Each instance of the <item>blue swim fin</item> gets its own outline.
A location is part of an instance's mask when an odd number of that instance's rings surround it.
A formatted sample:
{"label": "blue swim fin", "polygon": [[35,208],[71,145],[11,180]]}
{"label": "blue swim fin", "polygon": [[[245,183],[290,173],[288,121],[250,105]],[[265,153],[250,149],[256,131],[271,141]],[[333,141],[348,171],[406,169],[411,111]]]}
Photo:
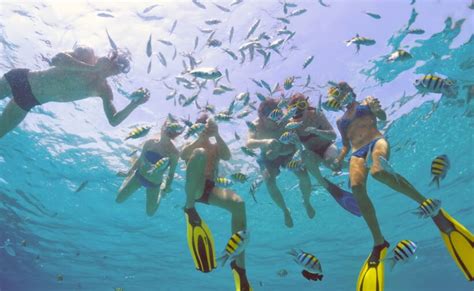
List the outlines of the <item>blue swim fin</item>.
{"label": "blue swim fin", "polygon": [[336,185],[330,182],[329,180],[325,179],[325,180],[328,184],[328,189],[327,187],[328,192],[332,195],[339,205],[349,212],[356,216],[361,216],[361,213],[359,207],[355,198],[352,193],[344,190],[340,188]]}

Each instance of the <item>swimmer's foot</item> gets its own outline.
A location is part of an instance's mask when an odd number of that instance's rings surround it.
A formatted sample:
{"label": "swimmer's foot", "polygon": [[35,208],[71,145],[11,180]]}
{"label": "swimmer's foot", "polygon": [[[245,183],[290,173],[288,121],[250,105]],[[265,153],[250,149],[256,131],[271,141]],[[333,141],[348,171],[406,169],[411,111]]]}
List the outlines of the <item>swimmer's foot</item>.
{"label": "swimmer's foot", "polygon": [[314,218],[315,214],[315,211],[310,202],[308,201],[309,202],[304,202],[304,204],[307,214],[310,219]]}
{"label": "swimmer's foot", "polygon": [[284,213],[285,224],[288,228],[292,228],[294,224],[293,223],[293,222],[290,211],[287,209]]}

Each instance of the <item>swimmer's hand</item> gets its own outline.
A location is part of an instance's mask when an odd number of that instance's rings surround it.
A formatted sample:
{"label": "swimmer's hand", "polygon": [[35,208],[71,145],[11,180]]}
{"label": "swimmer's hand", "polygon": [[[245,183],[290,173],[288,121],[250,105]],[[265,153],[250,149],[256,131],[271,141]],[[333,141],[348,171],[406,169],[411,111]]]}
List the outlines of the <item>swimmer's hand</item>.
{"label": "swimmer's hand", "polygon": [[148,89],[144,88],[139,88],[131,94],[129,98],[133,100],[132,103],[139,105],[146,103],[149,99],[150,97],[150,93]]}
{"label": "swimmer's hand", "polygon": [[380,103],[378,99],[372,96],[368,96],[365,100],[365,102],[370,108],[372,112],[376,113],[382,111]]}

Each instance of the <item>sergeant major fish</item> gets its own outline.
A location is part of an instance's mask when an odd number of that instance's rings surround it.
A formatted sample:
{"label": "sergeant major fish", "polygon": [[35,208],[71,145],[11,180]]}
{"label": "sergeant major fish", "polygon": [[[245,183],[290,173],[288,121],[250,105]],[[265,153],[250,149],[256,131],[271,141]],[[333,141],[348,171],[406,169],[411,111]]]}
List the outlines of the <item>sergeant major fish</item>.
{"label": "sergeant major fish", "polygon": [[139,126],[141,127],[137,127],[132,130],[125,139],[125,140],[132,139],[137,139],[146,136],[151,129],[153,127],[149,126]]}
{"label": "sergeant major fish", "polygon": [[429,198],[427,199],[421,203],[419,207],[412,212],[420,218],[427,218],[437,216],[441,207],[441,201],[436,199],[431,199]]}
{"label": "sergeant major fish", "polygon": [[221,264],[223,267],[229,258],[231,260],[243,252],[247,245],[249,241],[249,232],[245,230],[240,230],[232,235],[228,242],[224,251],[221,257],[217,258],[217,261],[221,262]]}
{"label": "sergeant major fish", "polygon": [[320,261],[313,255],[309,253],[305,252],[301,250],[297,251],[296,249],[292,249],[288,254],[290,254],[298,265],[303,268],[302,274],[306,279],[311,280],[317,281],[318,280],[322,280],[323,276],[322,273],[322,269]]}
{"label": "sergeant major fish", "polygon": [[399,262],[406,262],[412,258],[415,257],[415,253],[417,249],[417,244],[410,240],[400,240],[395,247],[392,252],[393,254],[392,256],[386,259],[390,262],[390,270],[392,270],[398,261]]}
{"label": "sergeant major fish", "polygon": [[356,34],[356,36],[347,41],[346,40],[346,45],[349,46],[352,44],[355,44],[357,48],[356,53],[358,53],[361,45],[370,46],[375,44],[376,42],[375,40],[364,37],[359,36],[359,34]]}
{"label": "sergeant major fish", "polygon": [[432,161],[431,166],[431,173],[433,177],[433,178],[429,185],[436,184],[437,188],[439,188],[440,184],[440,180],[444,179],[446,177],[447,173],[450,168],[450,161],[447,155],[441,155],[439,156],[438,156]]}
{"label": "sergeant major fish", "polygon": [[415,81],[414,85],[422,95],[429,93],[441,93],[449,97],[454,97],[457,93],[457,89],[455,86],[453,81],[446,79],[440,77],[435,75],[426,75],[416,80]]}
{"label": "sergeant major fish", "polygon": [[205,124],[201,123],[196,123],[194,124],[188,128],[188,130],[185,135],[184,138],[187,139],[192,135],[198,135],[202,132],[203,132],[205,128]]}

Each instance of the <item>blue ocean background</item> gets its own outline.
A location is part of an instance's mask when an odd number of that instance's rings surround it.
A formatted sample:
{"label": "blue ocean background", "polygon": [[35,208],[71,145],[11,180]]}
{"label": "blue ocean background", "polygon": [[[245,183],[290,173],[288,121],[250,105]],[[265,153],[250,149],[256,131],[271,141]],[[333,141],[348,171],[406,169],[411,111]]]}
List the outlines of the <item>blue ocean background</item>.
{"label": "blue ocean background", "polygon": [[[183,70],[180,53],[193,51],[195,37],[199,36],[199,45],[194,55],[203,61],[202,65],[228,69],[234,91],[224,95],[212,96],[212,85],[198,97],[199,104],[211,103],[224,110],[238,92],[249,91],[254,101],[256,92],[266,93],[248,78],[263,79],[272,85],[290,76],[301,76],[295,84],[302,85],[310,73],[314,90],[307,93],[314,105],[328,82],[344,80],[353,86],[361,99],[369,94],[378,97],[389,115],[388,122],[380,125],[392,147],[390,159],[393,167],[427,197],[441,199],[445,210],[474,232],[474,203],[473,106],[465,86],[474,85],[474,21],[471,1],[404,1],[322,1],[294,1],[305,13],[291,18],[288,28],[296,33],[293,39],[283,45],[280,56],[273,54],[268,66],[263,70],[261,56],[242,64],[233,60],[220,49],[203,47],[208,36],[196,29],[205,27],[205,19],[221,19],[214,36],[236,52],[252,23],[262,19],[255,35],[265,31],[272,36],[284,25],[275,18],[284,15],[279,1],[249,1],[230,6],[231,1],[214,1],[232,10],[228,13],[220,10],[210,1],[201,0],[207,9],[198,8],[191,0],[174,1],[15,1],[0,2],[0,72],[20,67],[38,70],[48,68],[42,57],[50,58],[60,51],[71,50],[75,43],[91,45],[99,56],[109,51],[106,29],[120,47],[126,47],[132,54],[133,60],[131,73],[110,80],[115,93],[114,101],[119,109],[129,102],[120,92],[130,92],[141,86],[151,89],[152,98],[115,129],[108,125],[99,98],[93,98],[67,104],[51,103],[34,109],[20,126],[0,140],[0,246],[9,238],[17,256],[12,256],[0,248],[0,291],[111,290],[119,286],[127,291],[170,290],[235,290],[229,266],[204,274],[196,271],[187,247],[185,219],[182,209],[185,198],[182,166],[178,169],[173,191],[163,200],[155,217],[145,216],[145,191],[139,190],[123,204],[115,204],[115,196],[123,180],[115,174],[130,167],[129,154],[147,139],[123,141],[133,126],[144,124],[156,126],[147,137],[155,135],[168,112],[193,120],[199,113],[194,106],[184,108],[164,99],[169,92],[162,81],[177,88],[173,78]],[[372,238],[364,221],[347,213],[317,184],[311,198],[317,215],[312,221],[306,217],[295,176],[283,169],[278,181],[296,224],[291,230],[284,226],[283,217],[262,186],[257,193],[255,203],[249,193],[249,183],[232,187],[246,202],[248,227],[252,236],[246,252],[247,273],[254,290],[354,290],[360,268],[372,247]],[[450,257],[434,224],[429,220],[418,219],[410,212],[418,206],[413,201],[368,177],[368,187],[383,233],[393,246],[401,239],[410,239],[418,243],[417,259],[407,264],[397,265],[393,271],[385,270],[385,290],[474,290],[474,285],[466,280]],[[253,178],[258,175],[256,163],[240,153],[247,131],[244,121],[220,125],[220,131],[234,153],[231,162],[222,164],[222,173],[245,172]],[[454,99],[437,94],[419,95],[413,85],[414,80],[426,74],[435,74],[458,81],[460,91]],[[198,205],[198,211],[212,229],[217,250],[223,249],[230,234],[230,214],[218,208]],[[300,269],[285,252],[292,248],[300,248],[320,258],[324,274],[323,282],[309,282],[301,276]],[[429,185],[431,160],[440,153],[450,156],[451,168],[439,189]],[[153,54],[151,73],[147,73],[148,59],[144,51],[150,32],[153,36],[153,53],[161,52],[169,61],[165,68]],[[358,54],[343,42],[357,34],[377,40],[375,45],[361,48]],[[387,63],[385,58],[397,48],[403,48],[413,54],[413,59],[402,63]],[[335,177],[325,169],[324,175],[347,188],[347,172]],[[406,29],[423,28],[425,34],[405,34]],[[304,60],[313,54],[314,62],[302,70]],[[156,39],[171,40],[174,46],[161,45]],[[333,124],[340,113],[326,113]],[[229,44],[228,31],[235,28],[234,40]],[[371,18],[364,11],[380,14],[380,19]],[[168,32],[176,19],[177,24],[173,35]],[[179,88],[180,93],[190,97],[192,92]],[[74,192],[86,180],[87,184],[81,192]],[[0,101],[1,111],[8,102],[8,98]],[[175,46],[179,56],[171,61]],[[289,273],[285,276],[277,275],[283,269]],[[179,138],[176,143],[181,146],[185,139]],[[242,140],[235,140],[236,131]],[[245,119],[255,119],[255,113]]]}

